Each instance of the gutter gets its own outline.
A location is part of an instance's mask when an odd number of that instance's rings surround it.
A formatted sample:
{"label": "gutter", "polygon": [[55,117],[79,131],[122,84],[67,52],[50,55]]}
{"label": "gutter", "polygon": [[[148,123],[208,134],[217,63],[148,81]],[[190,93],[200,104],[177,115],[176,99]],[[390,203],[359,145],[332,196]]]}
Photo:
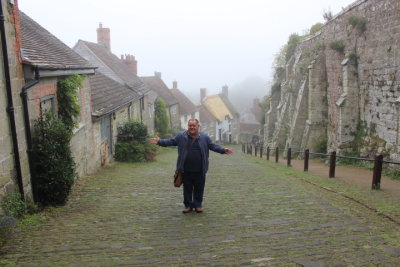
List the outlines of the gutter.
{"label": "gutter", "polygon": [[20,158],[16,125],[12,94],[11,79],[9,64],[8,56],[7,43],[5,29],[5,20],[2,3],[0,1],[0,30],[2,50],[3,61],[6,90],[7,100],[7,112],[9,116],[11,132],[13,145],[14,155],[14,160],[17,176],[16,178],[19,191],[22,200],[25,200],[23,184],[22,177],[22,172]]}
{"label": "gutter", "polygon": [[24,85],[21,90],[20,96],[22,97],[25,132],[27,145],[27,150],[28,156],[29,166],[31,177],[31,183],[33,198],[34,202],[37,202],[38,198],[38,194],[36,184],[36,172],[34,166],[34,161],[32,136],[31,132],[29,112],[28,105],[28,95],[27,90],[35,85],[39,83],[40,78],[38,69],[36,66],[35,71],[35,80],[29,83]]}

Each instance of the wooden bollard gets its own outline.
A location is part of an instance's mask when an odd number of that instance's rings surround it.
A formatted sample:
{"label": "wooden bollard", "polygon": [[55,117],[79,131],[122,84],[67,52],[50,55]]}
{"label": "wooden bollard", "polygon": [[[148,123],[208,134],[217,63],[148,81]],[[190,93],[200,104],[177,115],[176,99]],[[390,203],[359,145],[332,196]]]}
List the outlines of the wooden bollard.
{"label": "wooden bollard", "polygon": [[255,157],[257,157],[258,148],[255,144],[254,146],[255,150]]}
{"label": "wooden bollard", "polygon": [[304,153],[304,171],[306,172],[308,171],[309,163],[309,149],[306,149]]}
{"label": "wooden bollard", "polygon": [[329,178],[334,178],[335,176],[336,159],[336,151],[332,151],[334,152],[331,152],[330,159],[329,176]]}
{"label": "wooden bollard", "polygon": [[290,167],[291,165],[291,148],[288,148],[287,153],[287,166]]}
{"label": "wooden bollard", "polygon": [[374,158],[374,168],[373,172],[372,189],[374,190],[378,190],[380,189],[381,177],[383,161],[383,155],[379,154],[376,154]]}
{"label": "wooden bollard", "polygon": [[263,154],[263,145],[261,145],[260,148],[260,158],[262,158]]}
{"label": "wooden bollard", "polygon": [[280,148],[276,147],[275,152],[275,162],[278,163],[279,159],[279,149]]}
{"label": "wooden bollard", "polygon": [[266,159],[269,160],[270,153],[270,149],[268,145],[267,150],[267,154]]}

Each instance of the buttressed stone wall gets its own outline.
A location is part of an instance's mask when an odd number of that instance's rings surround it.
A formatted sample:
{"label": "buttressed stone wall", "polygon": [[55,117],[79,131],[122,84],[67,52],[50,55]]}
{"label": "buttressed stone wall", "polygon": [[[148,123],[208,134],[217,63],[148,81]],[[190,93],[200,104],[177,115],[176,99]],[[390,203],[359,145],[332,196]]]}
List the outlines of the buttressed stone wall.
{"label": "buttressed stone wall", "polygon": [[266,115],[264,144],[273,147],[278,146],[288,148],[317,150],[317,144],[327,138],[328,151],[336,150],[340,154],[359,153],[359,155],[369,157],[376,153],[382,153],[388,158],[400,161],[399,133],[400,85],[400,0],[358,0],[325,24],[319,32],[299,44],[294,55],[286,68],[286,77],[279,90],[272,92],[270,109]]}

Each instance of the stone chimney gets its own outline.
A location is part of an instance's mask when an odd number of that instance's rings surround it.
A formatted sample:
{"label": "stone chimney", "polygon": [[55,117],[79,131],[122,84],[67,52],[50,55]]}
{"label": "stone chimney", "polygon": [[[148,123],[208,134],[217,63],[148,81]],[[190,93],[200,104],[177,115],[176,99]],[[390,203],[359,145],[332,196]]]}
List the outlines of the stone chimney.
{"label": "stone chimney", "polygon": [[258,97],[256,97],[255,99],[254,97],[253,103],[253,107],[258,108],[259,108],[260,101]]}
{"label": "stone chimney", "polygon": [[228,86],[226,85],[225,84],[222,88],[222,94],[224,94],[227,98],[228,96]]}
{"label": "stone chimney", "polygon": [[110,38],[110,29],[108,28],[103,28],[102,26],[102,22],[101,24],[100,22],[99,27],[97,30],[97,43],[104,46],[105,47],[110,51],[111,51]]}
{"label": "stone chimney", "polygon": [[131,71],[137,75],[137,59],[136,61],[135,56],[131,55],[128,54],[128,55],[121,55],[121,60],[128,66]]}
{"label": "stone chimney", "polygon": [[156,72],[155,70],[154,75],[154,76],[160,78],[161,80],[161,72]]}
{"label": "stone chimney", "polygon": [[204,101],[203,100],[206,96],[206,88],[200,88],[200,102]]}
{"label": "stone chimney", "polygon": [[178,81],[173,81],[173,89],[178,89],[177,82]]}

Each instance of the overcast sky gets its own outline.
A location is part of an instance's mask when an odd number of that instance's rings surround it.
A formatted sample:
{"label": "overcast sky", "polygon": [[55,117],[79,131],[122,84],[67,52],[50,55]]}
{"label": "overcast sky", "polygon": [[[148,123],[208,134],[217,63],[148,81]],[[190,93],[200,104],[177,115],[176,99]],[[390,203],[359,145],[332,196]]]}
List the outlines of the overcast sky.
{"label": "overcast sky", "polygon": [[198,93],[200,88],[207,88],[207,93],[218,93],[223,85],[233,86],[252,76],[261,77],[266,83],[271,80],[273,57],[287,41],[291,33],[302,33],[318,22],[324,22],[322,13],[329,10],[335,15],[354,1],[350,0],[205,0],[198,1],[184,0],[84,0],[18,0],[20,9],[58,38],[72,48],[79,39],[93,42],[97,42],[96,30],[100,22],[111,31],[111,49],[119,58],[121,54],[133,54],[138,61],[138,76],[153,76],[155,71],[162,72],[162,78],[168,86],[172,88],[172,81],[178,81],[178,88],[189,94]]}

